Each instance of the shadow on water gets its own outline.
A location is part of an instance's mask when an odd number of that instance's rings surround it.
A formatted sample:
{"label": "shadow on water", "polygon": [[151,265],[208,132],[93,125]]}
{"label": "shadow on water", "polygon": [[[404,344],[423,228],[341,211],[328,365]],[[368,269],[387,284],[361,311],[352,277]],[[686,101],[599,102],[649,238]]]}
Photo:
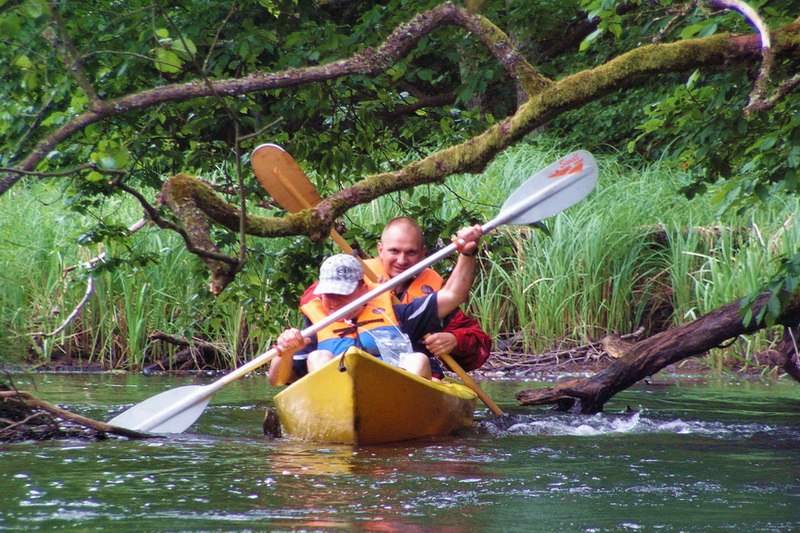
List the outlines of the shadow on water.
{"label": "shadow on water", "polygon": [[[530,383],[487,384],[487,390],[511,415],[484,419],[473,429],[455,437],[364,447],[265,439],[260,432],[261,418],[275,391],[259,377],[236,382],[220,393],[188,433],[151,441],[57,442],[0,446],[0,530],[35,531],[58,529],[148,531],[248,530],[485,531],[796,531],[800,523],[800,386],[784,383],[736,384],[701,384],[635,388],[618,396],[603,415],[581,416],[514,406],[512,392],[529,387]],[[162,390],[186,384],[185,380],[52,376],[37,383],[39,395],[101,421]]]}

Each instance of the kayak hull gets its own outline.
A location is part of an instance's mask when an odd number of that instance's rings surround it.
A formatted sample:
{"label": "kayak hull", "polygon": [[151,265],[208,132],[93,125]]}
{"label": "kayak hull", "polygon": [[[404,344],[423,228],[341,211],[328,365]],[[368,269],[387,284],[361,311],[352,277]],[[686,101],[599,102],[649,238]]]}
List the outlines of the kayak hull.
{"label": "kayak hull", "polygon": [[430,381],[388,364],[360,350],[351,349],[341,357],[336,358],[319,370],[300,379],[275,396],[274,401],[284,434],[290,437],[308,441],[357,444],[374,444],[407,440],[423,437],[447,435],[472,425],[477,396],[472,390],[458,383],[440,383]]}

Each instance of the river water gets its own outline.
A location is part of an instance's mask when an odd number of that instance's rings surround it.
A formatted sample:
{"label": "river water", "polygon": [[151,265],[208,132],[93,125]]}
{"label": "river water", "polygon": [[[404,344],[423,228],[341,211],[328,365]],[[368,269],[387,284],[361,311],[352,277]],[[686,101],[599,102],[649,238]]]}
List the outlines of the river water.
{"label": "river water", "polygon": [[[483,383],[484,388],[511,416],[509,420],[492,417],[486,408],[478,408],[479,428],[457,437],[370,447],[328,445],[263,438],[260,421],[275,392],[261,375],[240,379],[216,394],[203,415],[186,433],[148,441],[107,440],[98,442],[69,441],[0,445],[0,531],[354,531],[557,531],[800,532],[800,386],[786,379],[733,381],[659,377],[615,396],[600,416],[576,416],[516,406],[513,393],[542,384],[505,381]],[[192,378],[104,375],[14,375],[15,385],[51,402],[98,420],[107,420],[129,406],[165,390],[190,383],[211,383],[216,377]]]}

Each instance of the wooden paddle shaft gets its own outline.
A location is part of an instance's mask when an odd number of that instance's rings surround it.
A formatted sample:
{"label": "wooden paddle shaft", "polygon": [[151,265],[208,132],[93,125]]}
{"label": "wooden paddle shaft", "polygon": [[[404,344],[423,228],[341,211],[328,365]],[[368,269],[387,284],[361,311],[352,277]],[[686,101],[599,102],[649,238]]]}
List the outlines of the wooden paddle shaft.
{"label": "wooden paddle shaft", "polygon": [[445,353],[438,356],[440,358],[447,364],[449,368],[455,372],[458,376],[469,388],[473,390],[488,408],[496,415],[503,415],[504,412],[455,360],[454,360],[450,354]]}
{"label": "wooden paddle shaft", "polygon": [[[274,174],[285,188],[304,209],[309,209],[314,207],[297,189],[277,165],[272,168]],[[372,282],[377,282],[378,279],[375,273],[370,270],[362,259],[356,255],[353,249],[335,229],[331,229],[330,236],[335,243],[347,254],[355,256],[360,263],[365,274]]]}

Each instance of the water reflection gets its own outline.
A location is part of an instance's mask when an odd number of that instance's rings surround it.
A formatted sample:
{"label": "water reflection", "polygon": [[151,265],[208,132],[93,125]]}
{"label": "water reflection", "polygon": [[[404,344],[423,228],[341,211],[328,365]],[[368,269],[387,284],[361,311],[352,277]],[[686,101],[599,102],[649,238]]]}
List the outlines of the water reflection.
{"label": "water reflection", "polygon": [[[59,529],[196,530],[540,531],[618,531],[622,530],[705,531],[791,531],[800,529],[800,386],[666,386],[625,391],[604,415],[576,416],[500,403],[512,416],[486,420],[477,430],[452,438],[366,447],[265,439],[258,428],[271,391],[262,380],[250,379],[226,388],[189,432],[154,441],[131,442],[120,439],[93,443],[65,442],[0,446],[0,529],[31,531]],[[48,377],[53,389],[39,387],[44,398],[55,403],[68,403],[100,419],[142,399],[187,381],[143,382],[139,391],[130,377],[118,378],[125,387],[105,387],[115,379]],[[486,387],[495,399],[510,397],[527,384],[511,385],[509,393],[495,392]]]}
{"label": "water reflection", "polygon": [[[492,476],[479,462],[455,460],[452,440],[410,444],[361,447],[282,441],[270,443],[253,474],[258,477],[251,484],[264,490],[252,501],[253,509],[275,513],[276,497],[283,501],[281,514],[292,518],[295,527],[318,529],[351,527],[373,531],[428,530],[424,523],[415,524],[416,516],[427,516],[426,508],[443,509],[469,507],[469,485],[477,485],[482,477]],[[449,486],[453,479],[467,477],[474,481],[467,481],[456,490]],[[425,485],[425,490],[420,490],[420,483]],[[456,531],[467,528],[456,527]]]}
{"label": "water reflection", "polygon": [[302,443],[285,442],[276,445],[276,453],[271,454],[269,460],[270,465],[273,470],[283,475],[342,475],[350,473],[357,453],[355,448],[349,446],[317,447]]}

